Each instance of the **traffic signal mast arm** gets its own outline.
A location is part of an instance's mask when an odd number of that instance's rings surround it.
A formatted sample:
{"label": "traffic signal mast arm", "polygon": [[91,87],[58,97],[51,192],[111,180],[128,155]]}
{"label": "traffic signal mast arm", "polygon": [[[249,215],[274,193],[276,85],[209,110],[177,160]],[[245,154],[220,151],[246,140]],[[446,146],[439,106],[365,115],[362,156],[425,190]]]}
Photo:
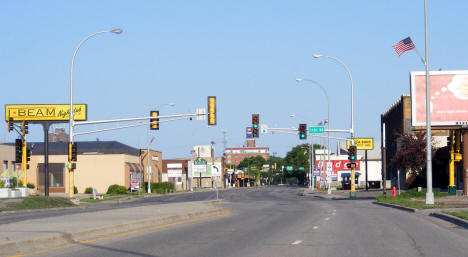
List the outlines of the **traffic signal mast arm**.
{"label": "traffic signal mast arm", "polygon": [[[154,118],[156,118],[152,116],[145,116],[147,117],[130,118],[118,119],[108,120],[88,121],[75,121],[74,124],[75,126],[80,125],[101,124],[105,123],[124,122],[133,121],[150,120]],[[184,114],[172,115],[158,116],[159,119],[172,118],[178,118],[183,119],[195,117],[200,116],[208,115],[208,113],[194,113],[190,114]],[[159,121],[160,123],[163,121]]]}
{"label": "traffic signal mast arm", "polygon": [[[96,130],[89,131],[83,132],[75,132],[74,134],[75,136],[89,134],[102,132],[120,129],[133,127],[144,126],[148,126],[152,123],[150,122],[139,122],[139,123],[131,125],[115,127],[113,128],[108,128]],[[180,117],[178,118],[170,119],[162,121],[157,122],[159,123],[161,123],[179,120],[188,119],[187,117]]]}

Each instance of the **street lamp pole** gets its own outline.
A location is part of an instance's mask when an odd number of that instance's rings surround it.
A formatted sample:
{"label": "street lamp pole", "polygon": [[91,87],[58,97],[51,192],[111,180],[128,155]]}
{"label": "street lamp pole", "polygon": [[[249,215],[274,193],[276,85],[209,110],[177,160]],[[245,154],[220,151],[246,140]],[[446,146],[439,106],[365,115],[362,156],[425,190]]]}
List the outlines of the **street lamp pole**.
{"label": "street lamp pole", "polygon": [[[74,141],[73,126],[74,128],[73,107],[73,77],[74,63],[76,55],[79,49],[83,44],[85,42],[92,37],[96,36],[96,35],[105,33],[110,32],[116,34],[120,34],[124,31],[121,29],[112,29],[114,30],[109,30],[101,31],[94,33],[88,36],[79,43],[74,52],[72,58],[71,62],[70,75],[70,106],[69,121],[69,125],[70,143],[73,143]],[[71,199],[74,195],[74,174],[71,163],[69,163],[69,196]]]}
{"label": "street lamp pole", "polygon": [[[313,56],[314,58],[318,58],[322,57],[331,59],[339,63],[344,67],[348,74],[351,84],[351,127],[349,133],[350,131],[351,137],[351,144],[354,145],[354,93],[354,85],[351,73],[348,67],[339,59],[335,57],[327,56],[326,55],[314,54]],[[351,199],[356,197],[355,188],[355,170],[352,166],[351,171],[351,186],[350,195]]]}
{"label": "street lamp pole", "polygon": [[301,82],[309,82],[313,83],[317,85],[322,89],[325,94],[327,102],[327,131],[327,149],[327,160],[328,158],[327,167],[327,172],[328,194],[331,194],[331,182],[330,173],[328,170],[328,165],[330,165],[330,115],[330,103],[328,94],[324,86],[315,80],[298,78],[297,77],[296,82],[300,83]]}

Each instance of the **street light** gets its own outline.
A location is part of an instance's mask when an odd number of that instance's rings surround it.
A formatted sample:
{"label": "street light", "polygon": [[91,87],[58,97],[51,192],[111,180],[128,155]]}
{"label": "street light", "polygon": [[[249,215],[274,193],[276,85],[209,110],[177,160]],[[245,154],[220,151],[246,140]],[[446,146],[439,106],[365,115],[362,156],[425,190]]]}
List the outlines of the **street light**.
{"label": "street light", "polygon": [[330,165],[330,116],[330,103],[328,94],[325,88],[318,82],[314,80],[308,79],[296,78],[296,82],[300,83],[303,82],[309,82],[313,83],[317,85],[322,89],[325,94],[327,102],[328,107],[327,116],[327,146],[327,154],[328,158],[327,167],[327,174],[328,190],[328,194],[331,194],[331,183],[330,172],[328,172],[328,165]]}
{"label": "street light", "polygon": [[[107,33],[108,32],[116,34],[120,34],[124,31],[121,29],[114,29],[112,30],[107,30],[94,33],[88,36],[81,41],[76,48],[73,54],[71,62],[70,77],[70,102],[69,125],[70,141],[72,144],[74,139],[73,128],[74,124],[73,113],[73,77],[74,63],[76,55],[81,45],[89,39],[99,34]],[[69,198],[73,197],[74,193],[74,185],[73,170],[70,162],[69,169],[70,174],[69,181]]]}
{"label": "street light", "polygon": [[[316,58],[320,58],[322,57],[331,59],[339,63],[344,67],[347,72],[350,79],[351,85],[351,127],[349,133],[350,131],[351,137],[351,144],[354,145],[354,85],[351,73],[347,66],[339,59],[335,57],[327,56],[326,55],[314,54],[313,57]],[[354,186],[355,181],[354,172],[354,168],[351,168],[351,188],[350,197],[354,198],[355,196],[355,184]]]}
{"label": "street light", "polygon": [[[150,141],[150,126],[147,126],[147,139],[149,142],[148,141],[147,152],[147,169],[146,167],[147,173],[147,180],[148,178],[147,185],[147,192],[148,194],[151,193],[151,176],[152,174],[150,162],[150,146],[153,141],[156,138],[152,137]],[[175,103],[166,103],[164,104],[156,105],[154,109],[158,109],[158,107],[164,106],[166,105],[171,107],[175,106]],[[160,179],[159,175],[158,178]]]}
{"label": "street light", "polygon": [[316,58],[320,58],[322,57],[332,59],[336,61],[342,65],[346,70],[350,79],[351,83],[351,127],[350,132],[353,143],[354,143],[354,98],[354,85],[351,73],[347,66],[339,59],[335,57],[328,56],[316,54],[314,54],[313,57]]}

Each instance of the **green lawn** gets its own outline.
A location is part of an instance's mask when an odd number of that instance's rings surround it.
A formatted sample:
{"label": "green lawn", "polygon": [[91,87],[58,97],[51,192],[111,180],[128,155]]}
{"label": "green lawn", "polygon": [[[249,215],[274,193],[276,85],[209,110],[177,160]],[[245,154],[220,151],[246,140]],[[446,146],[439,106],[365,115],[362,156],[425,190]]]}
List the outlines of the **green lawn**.
{"label": "green lawn", "polygon": [[[375,198],[379,202],[393,204],[405,207],[408,207],[418,209],[423,209],[436,208],[440,207],[437,204],[433,205],[427,205],[420,201],[414,201],[420,199],[418,200],[424,199],[426,194],[426,189],[419,192],[415,189],[411,189],[402,193],[398,196],[394,197],[390,195],[381,195]],[[448,193],[442,192],[434,191],[434,197],[442,197],[449,196]]]}
{"label": "green lawn", "polygon": [[468,211],[465,210],[465,211],[448,212],[443,212],[443,213],[455,216],[459,218],[461,218],[467,220],[468,220]]}
{"label": "green lawn", "polygon": [[129,199],[142,197],[147,194],[145,193],[131,192],[130,194],[130,192],[126,194],[105,194],[103,195],[103,199],[92,199],[92,195],[90,195],[90,198],[84,198],[79,201],[83,202],[100,202],[104,201],[122,199],[122,198]]}
{"label": "green lawn", "polygon": [[0,208],[0,211],[12,211],[16,210],[39,209],[49,208],[68,207],[75,207],[75,205],[66,198],[51,197],[39,196],[31,196],[29,197],[22,198],[21,197],[22,201],[9,203],[6,204],[6,207]]}

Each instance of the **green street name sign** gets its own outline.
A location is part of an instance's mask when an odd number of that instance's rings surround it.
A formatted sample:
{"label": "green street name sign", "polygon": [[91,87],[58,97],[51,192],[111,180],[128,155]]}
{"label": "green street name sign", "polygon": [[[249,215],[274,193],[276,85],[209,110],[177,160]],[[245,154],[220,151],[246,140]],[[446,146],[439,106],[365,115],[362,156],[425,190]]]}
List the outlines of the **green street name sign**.
{"label": "green street name sign", "polygon": [[309,134],[323,134],[325,130],[323,126],[319,126],[315,127],[311,126],[310,128],[309,126]]}

